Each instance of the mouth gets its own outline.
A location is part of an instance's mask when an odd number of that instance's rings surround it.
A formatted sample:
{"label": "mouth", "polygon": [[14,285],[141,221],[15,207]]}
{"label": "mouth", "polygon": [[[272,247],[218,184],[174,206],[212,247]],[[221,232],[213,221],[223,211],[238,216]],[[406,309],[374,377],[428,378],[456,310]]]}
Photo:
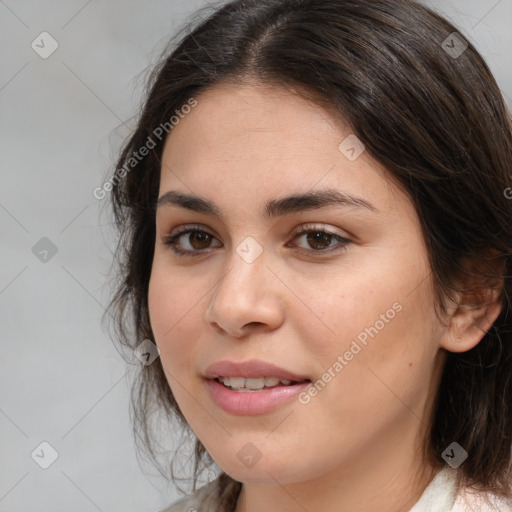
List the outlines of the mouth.
{"label": "mouth", "polygon": [[219,377],[212,379],[232,391],[239,392],[260,392],[281,387],[288,387],[307,382],[312,382],[308,379],[295,380],[284,379],[277,377],[255,377],[251,378],[237,377]]}
{"label": "mouth", "polygon": [[268,362],[253,359],[244,361],[232,361],[226,360],[217,362],[209,366],[203,374],[209,396],[213,403],[227,413],[233,415],[255,415],[268,413],[281,406],[288,404],[311,384],[311,380],[305,375],[297,374]]}
{"label": "mouth", "polygon": [[[206,380],[207,391],[212,402],[226,413],[235,416],[250,416],[267,414],[286,405],[291,406],[301,392],[305,391],[311,384],[311,380],[281,382],[278,378],[267,378],[267,382],[274,385],[253,388],[245,386],[260,386],[265,382],[265,378],[256,378],[248,379],[232,377],[230,378],[215,378]],[[235,386],[230,385],[234,379]],[[278,379],[277,385],[273,383]]]}
{"label": "mouth", "polygon": [[[269,387],[279,384],[275,381],[276,378],[285,385],[289,385],[292,382],[299,382],[309,380],[308,376],[295,373],[280,367],[272,363],[253,359],[254,360],[236,361],[225,360],[217,362],[209,366],[204,373],[205,379],[233,379],[233,385],[228,381],[228,385],[240,387],[245,387],[245,383],[249,380],[247,388],[260,389],[266,385]],[[269,379],[262,384],[261,379]],[[239,380],[243,378],[245,382]]]}

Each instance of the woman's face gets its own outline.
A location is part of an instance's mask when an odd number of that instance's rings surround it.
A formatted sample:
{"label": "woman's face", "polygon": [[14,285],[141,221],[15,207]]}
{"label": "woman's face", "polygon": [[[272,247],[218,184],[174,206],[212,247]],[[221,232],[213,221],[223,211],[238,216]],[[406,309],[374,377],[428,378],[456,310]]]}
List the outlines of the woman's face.
{"label": "woman's face", "polygon": [[[277,88],[225,85],[212,87],[197,98],[198,104],[174,126],[164,148],[156,226],[156,243],[149,289],[149,305],[151,324],[169,385],[186,420],[217,463],[236,480],[255,483],[298,482],[385,464],[398,468],[418,463],[433,396],[437,386],[444,355],[439,349],[442,330],[434,313],[432,281],[418,218],[409,199],[343,124],[329,116],[328,112],[290,92]],[[225,384],[272,387],[285,373],[255,365],[237,366],[240,362],[273,364],[302,382],[295,385],[280,381],[274,389],[235,391],[208,377],[236,377]],[[210,366],[223,360],[235,365],[211,370]],[[174,246],[165,243],[179,229],[188,232],[174,238]]]}

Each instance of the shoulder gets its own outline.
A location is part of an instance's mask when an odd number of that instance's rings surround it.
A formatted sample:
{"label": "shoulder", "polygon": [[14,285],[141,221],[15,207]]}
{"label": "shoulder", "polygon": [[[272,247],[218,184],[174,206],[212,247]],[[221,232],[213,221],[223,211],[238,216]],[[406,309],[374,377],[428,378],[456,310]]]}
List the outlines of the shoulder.
{"label": "shoulder", "polygon": [[512,512],[512,500],[506,500],[493,494],[478,492],[469,488],[462,488],[457,494],[455,502],[450,512]]}
{"label": "shoulder", "polygon": [[512,512],[512,503],[488,492],[479,492],[472,488],[461,485],[461,481],[460,476],[457,471],[449,468],[444,468],[436,475],[424,492],[420,499],[409,512]]}
{"label": "shoulder", "polygon": [[218,478],[210,483],[198,489],[194,492],[180,499],[168,507],[157,512],[209,512],[209,508],[204,508],[204,501],[211,501],[215,495],[218,485]]}
{"label": "shoulder", "polygon": [[223,504],[224,502],[223,497],[227,492],[233,491],[234,482],[226,485],[225,478],[221,475],[211,482],[198,489],[194,492],[180,499],[168,507],[157,512],[231,512],[230,508]]}

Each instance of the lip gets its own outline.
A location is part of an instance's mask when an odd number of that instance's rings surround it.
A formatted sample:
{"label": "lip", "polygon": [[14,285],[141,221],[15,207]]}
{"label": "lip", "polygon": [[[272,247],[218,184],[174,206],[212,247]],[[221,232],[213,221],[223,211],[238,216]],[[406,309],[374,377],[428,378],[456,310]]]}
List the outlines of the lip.
{"label": "lip", "polygon": [[235,361],[224,360],[214,363],[207,368],[204,374],[206,379],[214,379],[220,377],[242,377],[246,378],[269,377],[275,377],[292,381],[300,381],[309,380],[308,376],[293,373],[275,365],[261,360]]}
{"label": "lip", "polygon": [[[307,377],[284,369],[273,364],[258,360],[242,361],[238,362],[225,360],[215,363],[208,367],[204,375],[207,388],[213,402],[225,412],[235,415],[252,415],[265,414],[290,401],[311,384],[311,380]],[[269,377],[275,377],[297,382],[290,385],[279,385],[272,388],[247,392],[233,391],[216,380],[219,377],[242,377],[246,378]]]}
{"label": "lip", "polygon": [[216,380],[209,379],[205,381],[207,385],[208,391],[213,402],[227,413],[235,415],[258,415],[267,413],[280,406],[294,399],[299,393],[307,388],[311,383],[310,381],[302,382],[286,386],[278,386],[264,390],[260,390],[249,392],[245,392],[233,391]]}

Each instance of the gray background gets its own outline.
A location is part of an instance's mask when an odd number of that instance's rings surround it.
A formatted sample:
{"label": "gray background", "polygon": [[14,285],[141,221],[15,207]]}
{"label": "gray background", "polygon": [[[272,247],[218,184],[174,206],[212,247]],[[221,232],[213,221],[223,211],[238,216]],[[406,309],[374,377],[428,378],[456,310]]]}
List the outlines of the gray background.
{"label": "gray background", "polygon": [[[129,372],[99,321],[109,297],[108,278],[113,240],[105,213],[106,200],[95,200],[92,190],[102,185],[107,171],[112,169],[115,153],[128,130],[124,123],[136,113],[146,73],[169,39],[196,8],[207,4],[204,0],[101,1],[97,0],[48,1],[0,0],[0,40],[2,51],[0,74],[0,127],[1,153],[0,224],[1,229],[0,308],[1,363],[0,367],[0,511],[154,512],[177,498],[175,488],[136,458],[128,415]],[[512,107],[512,1],[438,0],[428,2],[459,26],[484,55]],[[45,30],[60,46],[51,56],[43,60],[30,45]],[[58,452],[58,459],[46,470],[34,462],[50,461],[50,449],[38,446],[45,440]],[[56,254],[33,253],[44,250],[47,237],[57,249]]]}

